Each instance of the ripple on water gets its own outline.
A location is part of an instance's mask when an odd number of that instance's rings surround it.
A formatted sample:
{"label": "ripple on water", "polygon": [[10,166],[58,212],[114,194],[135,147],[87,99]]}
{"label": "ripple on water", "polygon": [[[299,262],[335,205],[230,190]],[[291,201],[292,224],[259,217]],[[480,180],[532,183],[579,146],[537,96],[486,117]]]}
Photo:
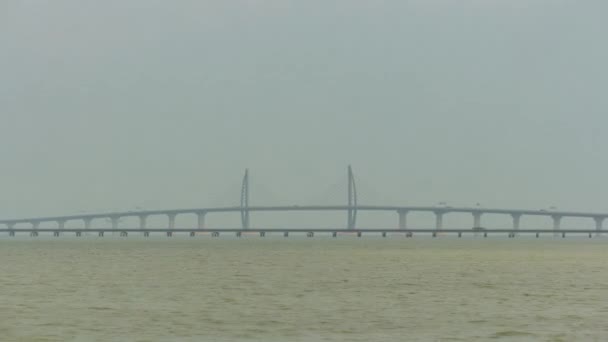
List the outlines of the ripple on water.
{"label": "ripple on water", "polygon": [[350,240],[294,239],[273,238],[240,240],[195,238],[188,240],[139,240],[130,238],[121,240],[67,240],[48,243],[41,241],[0,241],[0,336],[2,341],[70,340],[167,341],[377,341],[430,340],[481,341],[491,339],[518,340],[608,340],[608,331],[604,326],[608,272],[590,272],[607,269],[605,261],[605,242],[572,241],[568,243],[517,240],[507,243],[490,239],[465,241],[420,239]]}
{"label": "ripple on water", "polygon": [[490,338],[496,338],[494,339],[509,337],[532,337],[537,336],[533,333],[521,331],[510,330],[506,330],[504,331],[500,331],[493,334]]}

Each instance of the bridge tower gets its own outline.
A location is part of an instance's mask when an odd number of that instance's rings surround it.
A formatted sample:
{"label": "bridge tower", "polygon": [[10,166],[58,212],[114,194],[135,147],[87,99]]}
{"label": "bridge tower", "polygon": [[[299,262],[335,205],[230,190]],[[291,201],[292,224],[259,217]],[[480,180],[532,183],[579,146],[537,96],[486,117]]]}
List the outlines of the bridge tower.
{"label": "bridge tower", "polygon": [[347,228],[352,230],[356,228],[357,206],[357,194],[355,181],[351,165],[349,165],[348,168],[347,179],[348,177],[348,207]]}
{"label": "bridge tower", "polygon": [[245,172],[242,183],[241,192],[241,213],[242,229],[249,229],[250,225],[249,206],[249,176],[248,169],[246,169]]}

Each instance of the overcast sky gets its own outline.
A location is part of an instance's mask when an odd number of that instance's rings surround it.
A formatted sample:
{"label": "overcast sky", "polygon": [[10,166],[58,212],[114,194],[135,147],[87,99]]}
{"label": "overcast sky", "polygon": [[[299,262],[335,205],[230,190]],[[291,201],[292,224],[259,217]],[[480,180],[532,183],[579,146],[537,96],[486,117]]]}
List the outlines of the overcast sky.
{"label": "overcast sky", "polygon": [[[283,1],[39,0],[0,0],[0,218],[122,210],[216,206],[238,203],[242,170],[250,168],[252,180],[252,204],[342,203],[346,201],[346,166],[352,163],[360,190],[359,203],[429,205],[443,201],[455,206],[549,208],[608,212],[608,43],[608,5],[605,1],[513,0]],[[371,226],[377,221],[361,218]]]}

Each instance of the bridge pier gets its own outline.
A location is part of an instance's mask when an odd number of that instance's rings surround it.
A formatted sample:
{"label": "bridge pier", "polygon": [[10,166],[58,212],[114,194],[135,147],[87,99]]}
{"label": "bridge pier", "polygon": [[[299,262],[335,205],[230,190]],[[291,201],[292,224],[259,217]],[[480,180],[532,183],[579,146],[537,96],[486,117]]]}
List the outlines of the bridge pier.
{"label": "bridge pier", "polygon": [[99,231],[98,234],[99,237],[104,237],[104,231]]}
{"label": "bridge pier", "polygon": [[206,212],[197,212],[197,221],[198,229],[204,229],[205,227],[205,222]]}
{"label": "bridge pier", "polygon": [[139,226],[142,230],[146,229],[147,225],[147,221],[148,215],[139,215]]}
{"label": "bridge pier", "polygon": [[605,218],[603,217],[596,217],[594,218],[596,225],[596,237],[600,237],[601,236],[601,232],[603,229],[603,222]]}
{"label": "bridge pier", "polygon": [[436,221],[436,225],[435,223],[436,229],[437,230],[441,230],[443,227],[443,216],[444,212],[442,211],[435,211]]}
{"label": "bridge pier", "polygon": [[111,216],[110,219],[111,219],[112,229],[118,229],[119,221],[120,217],[118,216]]}
{"label": "bridge pier", "polygon": [[407,229],[407,217],[408,211],[406,210],[400,210],[398,211],[399,219],[399,229]]}
{"label": "bridge pier", "polygon": [[144,231],[143,236],[145,237],[149,237],[150,234],[149,231]]}
{"label": "bridge pier", "polygon": [[173,230],[175,229],[175,222],[176,214],[172,213],[168,214],[167,213],[168,219],[168,229]]}
{"label": "bridge pier", "polygon": [[357,194],[355,181],[351,165],[349,165],[347,172],[348,184],[347,199],[348,209],[347,216],[348,214],[347,221],[347,229],[352,230],[356,229],[357,207]]}
{"label": "bridge pier", "polygon": [[38,221],[33,221],[31,222],[33,231],[30,232],[30,236],[32,237],[36,237],[38,236],[38,232],[37,231],[40,225],[40,222]]}
{"label": "bridge pier", "polygon": [[559,232],[561,224],[561,220],[562,216],[560,215],[552,215],[553,223],[554,237],[555,237],[559,236]]}
{"label": "bridge pier", "polygon": [[54,232],[54,236],[58,237],[59,235],[60,237],[60,231],[65,229],[65,226],[66,220],[59,220],[57,221],[58,225],[58,229],[60,230]]}
{"label": "bridge pier", "polygon": [[283,234],[284,237],[288,237],[289,236],[289,232],[285,231]]}
{"label": "bridge pier", "polygon": [[[511,214],[513,222],[513,229],[515,230],[519,230],[520,228],[520,220],[522,215],[518,213],[513,213],[515,214]],[[515,236],[515,233],[514,234]]]}
{"label": "bridge pier", "polygon": [[[473,228],[481,228],[481,217],[483,213],[481,212],[472,212],[473,220]],[[475,238],[479,236],[479,232],[476,231],[474,234]]]}
{"label": "bridge pier", "polygon": [[481,217],[483,213],[481,212],[473,212],[472,215],[474,219],[473,228],[480,228],[481,226]]}

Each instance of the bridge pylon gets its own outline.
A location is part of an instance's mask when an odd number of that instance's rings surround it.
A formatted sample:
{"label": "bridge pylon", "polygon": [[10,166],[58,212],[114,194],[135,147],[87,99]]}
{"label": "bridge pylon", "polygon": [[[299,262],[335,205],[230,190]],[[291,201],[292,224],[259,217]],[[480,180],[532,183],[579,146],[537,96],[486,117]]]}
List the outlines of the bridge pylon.
{"label": "bridge pylon", "polygon": [[348,185],[348,197],[347,201],[348,205],[347,222],[347,228],[352,230],[356,228],[357,208],[357,194],[355,181],[354,176],[351,165],[349,165],[347,173]]}
{"label": "bridge pylon", "polygon": [[248,169],[246,169],[242,182],[241,193],[241,199],[240,203],[241,209],[241,220],[243,229],[249,229],[250,225],[249,202],[249,176]]}

